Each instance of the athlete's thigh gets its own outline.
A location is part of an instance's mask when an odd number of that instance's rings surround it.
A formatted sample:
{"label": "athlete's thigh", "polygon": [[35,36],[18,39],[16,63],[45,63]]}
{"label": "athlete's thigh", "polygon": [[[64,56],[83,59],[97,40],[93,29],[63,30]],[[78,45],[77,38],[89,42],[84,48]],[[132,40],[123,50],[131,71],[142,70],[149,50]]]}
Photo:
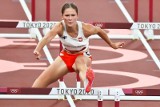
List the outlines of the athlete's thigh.
{"label": "athlete's thigh", "polygon": [[91,65],[91,61],[92,63],[91,58],[88,58],[90,57],[83,55],[81,55],[77,57],[74,64],[73,65],[73,69],[75,69],[77,73],[78,67],[82,66],[86,65],[84,66],[90,67]]}
{"label": "athlete's thigh", "polygon": [[85,64],[88,66],[91,66],[91,58],[88,58],[90,57],[83,55],[81,55],[77,57],[75,61],[75,65],[76,63],[80,64],[78,63]]}
{"label": "athlete's thigh", "polygon": [[60,57],[58,56],[52,64],[47,68],[46,69],[42,74],[43,77],[48,79],[54,81],[58,79],[68,73],[68,69],[67,69],[66,65]]}

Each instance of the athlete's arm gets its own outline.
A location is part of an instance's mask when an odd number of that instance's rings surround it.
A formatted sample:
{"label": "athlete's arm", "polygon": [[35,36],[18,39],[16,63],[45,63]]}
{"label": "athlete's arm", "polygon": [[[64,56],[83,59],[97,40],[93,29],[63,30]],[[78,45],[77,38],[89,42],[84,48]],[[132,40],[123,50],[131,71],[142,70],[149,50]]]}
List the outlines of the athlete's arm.
{"label": "athlete's arm", "polygon": [[37,58],[38,60],[41,56],[40,52],[42,48],[46,45],[58,34],[60,34],[58,33],[62,30],[62,26],[61,23],[56,24],[47,34],[46,34],[38,44],[35,49],[33,53],[37,56]]}
{"label": "athlete's arm", "polygon": [[85,33],[87,36],[88,37],[95,34],[99,35],[108,45],[115,49],[122,47],[124,44],[124,42],[115,42],[115,43],[111,41],[107,34],[104,30],[99,27],[94,26],[90,24],[83,24],[84,35]]}

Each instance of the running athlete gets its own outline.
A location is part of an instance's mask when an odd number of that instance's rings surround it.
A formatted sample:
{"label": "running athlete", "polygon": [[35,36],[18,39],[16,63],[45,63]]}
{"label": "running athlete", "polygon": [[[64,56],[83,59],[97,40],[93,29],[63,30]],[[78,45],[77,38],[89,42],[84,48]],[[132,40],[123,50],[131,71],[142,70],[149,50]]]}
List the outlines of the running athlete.
{"label": "running athlete", "polygon": [[60,40],[62,44],[63,48],[59,55],[51,65],[45,69],[42,73],[35,81],[32,87],[39,88],[44,88],[48,86],[50,84],[56,81],[60,78],[64,76],[66,74],[70,72],[74,72],[78,73],[81,80],[84,84],[84,87],[87,93],[90,92],[95,75],[91,67],[92,58],[89,52],[89,37],[92,35],[96,34],[100,36],[108,45],[114,49],[116,49],[121,48],[124,44],[124,42],[117,42],[113,43],[108,37],[105,31],[98,27],[94,26],[90,24],[84,23],[80,21],[76,21],[78,20],[78,9],[76,5],[72,3],[68,3],[64,4],[61,11],[62,13],[62,21],[56,24],[38,44],[34,51],[34,53],[36,56],[38,60],[41,56],[40,52],[43,47],[48,43],[57,35],[59,35]]}

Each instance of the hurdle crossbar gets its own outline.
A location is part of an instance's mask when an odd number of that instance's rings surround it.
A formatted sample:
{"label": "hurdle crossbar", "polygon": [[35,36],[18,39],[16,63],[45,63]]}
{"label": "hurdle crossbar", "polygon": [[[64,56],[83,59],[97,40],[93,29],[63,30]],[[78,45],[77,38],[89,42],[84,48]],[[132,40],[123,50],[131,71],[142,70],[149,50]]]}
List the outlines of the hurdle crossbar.
{"label": "hurdle crossbar", "polygon": [[2,38],[36,38],[36,35],[26,34],[21,34],[15,33],[16,34],[11,33],[13,34],[1,33],[0,36]]}
{"label": "hurdle crossbar", "polygon": [[[101,27],[103,29],[160,29],[160,23],[156,22],[158,23],[156,23],[150,22],[152,23],[144,22],[131,22],[127,23],[126,21],[126,23],[114,22],[94,22],[92,23],[94,26]],[[22,21],[12,20],[0,20],[0,27],[3,28],[51,28],[58,22],[56,21],[48,21],[50,22],[42,21],[28,21],[20,20]]]}
{"label": "hurdle crossbar", "polygon": [[58,95],[53,95],[55,96],[51,95],[0,95],[0,99],[15,99],[19,100],[26,99],[24,100],[31,99],[35,99],[44,100],[48,100],[52,99],[53,101],[53,99],[57,100],[62,98]]}
{"label": "hurdle crossbar", "polygon": [[103,100],[115,100],[115,96],[118,92],[119,97],[120,95],[120,100],[160,100],[160,90],[158,89],[130,89],[112,88],[92,88],[91,92],[87,93],[86,93],[84,88],[27,88],[9,87],[1,87],[0,90],[0,99],[63,99],[59,96],[74,95],[76,99],[87,100],[98,100],[99,93],[101,90],[102,94]]}
{"label": "hurdle crossbar", "polygon": [[0,87],[0,94],[44,94],[45,96],[45,94],[49,95],[47,94],[54,95],[97,95],[99,90],[101,90],[103,93],[103,95],[114,95],[117,91],[119,94],[120,95],[126,95],[143,96],[160,96],[160,90],[158,89],[149,89],[133,88],[129,89],[115,88],[92,88],[90,92],[88,93],[86,93],[84,88],[35,88],[25,87],[27,88],[23,87]]}
{"label": "hurdle crossbar", "polygon": [[[135,30],[144,29],[148,30],[151,29],[160,29],[160,23],[114,23],[108,22],[110,23],[104,22],[93,22],[95,23],[91,23],[94,25],[100,27],[104,29],[131,29],[133,31],[132,34],[121,35],[115,34],[108,34],[111,39],[139,39],[139,33],[135,33]],[[0,23],[0,27],[3,28],[28,28],[29,30],[35,28],[35,29],[38,28],[43,28],[43,33],[46,34],[57,22],[52,21],[48,22],[44,21],[17,21],[12,20],[8,21],[4,20],[1,20]],[[99,36],[95,35],[94,35],[89,38],[93,38],[95,39],[100,38]],[[152,35],[152,38],[156,39],[160,39],[155,36],[153,37]],[[29,33],[32,35],[37,35],[33,33],[35,32]]]}
{"label": "hurdle crossbar", "polygon": [[[61,95],[0,95],[0,99],[10,99],[14,100],[15,99],[19,100],[26,99],[26,100],[29,99],[34,99],[47,100],[51,100],[49,99],[56,100],[66,100],[64,99],[63,99],[59,96]],[[120,96],[120,100],[123,101],[133,101],[133,100],[137,101],[141,100],[142,101],[160,101],[160,96]],[[90,96],[84,95],[86,96],[82,96],[74,100],[80,100],[78,99],[83,100],[96,100],[99,98],[96,96]],[[103,96],[103,100],[107,100],[107,101],[111,100],[111,101],[115,99],[115,97],[113,96]]]}

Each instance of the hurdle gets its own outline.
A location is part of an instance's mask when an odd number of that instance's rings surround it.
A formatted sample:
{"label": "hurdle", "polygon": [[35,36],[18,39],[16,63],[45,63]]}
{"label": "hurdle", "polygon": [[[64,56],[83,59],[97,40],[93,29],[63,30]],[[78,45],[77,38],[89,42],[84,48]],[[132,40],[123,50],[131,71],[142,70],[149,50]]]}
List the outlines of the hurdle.
{"label": "hurdle", "polygon": [[[85,99],[86,96],[89,98],[87,99],[86,97],[86,100],[96,100],[99,99],[99,104],[102,105],[102,102],[100,101],[107,100],[113,100],[113,99],[117,101],[116,104],[115,102],[116,107],[118,107],[119,103],[119,100],[134,100],[134,96],[133,95],[131,99],[130,96],[125,96],[121,95],[120,97],[119,93],[116,93],[116,95],[106,96],[102,93],[104,93],[103,91],[99,91],[99,96],[95,95],[94,96],[90,95],[89,97],[89,95],[75,95],[77,100],[79,98],[80,99],[85,100]],[[33,98],[37,99],[41,97],[38,94],[37,96],[35,95],[33,96],[19,95],[22,93],[20,93],[17,95],[13,95],[13,93],[10,97],[9,95],[10,94],[8,94],[4,92],[5,93],[1,93],[4,95],[7,94],[6,98],[7,97],[9,96],[9,97],[15,99],[13,98],[17,99],[16,98],[22,99],[20,98],[24,99],[23,98],[25,99],[28,96],[28,99],[32,97]],[[35,29],[31,21],[31,26],[29,26],[25,25],[25,27],[30,29],[30,33],[37,34],[35,35],[42,35],[40,34],[39,33],[39,32],[36,27],[38,27],[38,24],[41,23],[41,22],[36,22],[38,23],[35,27]],[[113,24],[117,26],[116,23],[110,23],[98,22],[96,22],[92,24],[95,24],[95,26],[101,27],[105,26],[104,28],[111,28],[111,27],[112,26],[108,27],[105,27],[107,26],[105,25]],[[52,96],[48,95],[42,95],[41,99],[42,98],[43,100],[43,97],[47,99],[47,98],[54,99],[60,99],[65,97],[63,97],[61,95]],[[144,98],[149,98],[145,100],[151,99],[146,96],[141,96],[139,97],[135,97],[135,99],[140,100],[144,100]],[[121,39],[132,39],[136,37],[135,36],[134,34],[132,38],[131,37],[129,34],[128,38],[126,37],[122,37]],[[114,38],[119,39],[118,36],[120,35],[115,35],[115,37],[113,37],[113,35],[110,36],[110,38]],[[153,99],[155,100],[159,100],[159,97],[152,96]],[[52,25],[51,24],[45,23],[47,22],[42,22],[43,23],[47,25]],[[146,29],[149,27],[141,27],[142,29]],[[126,23],[128,24],[133,25],[131,24],[136,24],[134,23]],[[38,36],[39,41],[41,38],[42,37]],[[108,93],[112,93],[112,91],[108,91]],[[158,26],[158,23],[154,24],[157,26]],[[47,28],[49,31],[49,26],[48,27],[44,27]],[[70,92],[67,96],[66,94],[67,97],[69,95],[70,97]],[[134,26],[138,26],[138,22],[137,24]],[[23,87],[22,90],[19,91],[23,92]],[[141,93],[141,91],[138,91],[138,93]],[[125,24],[125,23],[121,23],[122,25]],[[142,24],[142,26],[145,24],[146,23]],[[24,28],[24,26],[20,27],[23,28]],[[113,30],[115,28],[113,27],[112,27]],[[153,29],[154,29],[154,27],[150,28]],[[158,27],[155,28],[158,29]],[[46,48],[45,52],[47,50]],[[149,23],[152,24],[154,23]],[[115,29],[117,29],[116,27]],[[123,27],[122,29],[124,29]],[[96,36],[95,38],[97,38]],[[48,51],[47,53],[49,53]],[[48,59],[50,59],[49,57]],[[50,62],[52,62],[51,60]],[[23,94],[25,94],[24,92]],[[40,92],[39,94],[41,94]],[[59,97],[59,96],[61,96],[61,97]],[[28,21],[27,22],[28,24]],[[15,28],[15,25],[14,26]],[[43,26],[42,27],[43,29]],[[135,28],[136,30],[136,27]],[[8,88],[7,89],[8,91]]]}
{"label": "hurdle", "polygon": [[[159,69],[160,69],[160,64],[159,60],[150,46],[147,42],[143,35],[139,29],[136,29],[135,32],[137,32],[138,35],[136,36],[138,36],[145,47],[154,61]],[[122,12],[129,22],[130,23],[134,23],[134,21],[131,17],[126,9],[120,0],[115,0],[115,1]]]}
{"label": "hurdle", "polygon": [[122,100],[128,101],[132,100],[151,101],[159,101],[160,99],[160,90],[158,89],[143,89],[137,88],[139,89],[134,88],[130,89],[114,88],[92,88],[91,91],[92,92],[86,93],[84,88],[30,88],[12,87],[0,87],[0,99],[18,99],[16,100],[23,99],[44,99],[42,100],[49,99],[53,99],[66,100],[63,98],[58,96],[63,96],[70,95],[77,96],[77,99],[74,100],[97,100],[98,102],[98,107],[102,107],[103,106],[102,102],[106,100],[108,101],[110,100],[114,100],[115,104],[115,106],[113,107],[120,107],[120,101],[124,101]]}

